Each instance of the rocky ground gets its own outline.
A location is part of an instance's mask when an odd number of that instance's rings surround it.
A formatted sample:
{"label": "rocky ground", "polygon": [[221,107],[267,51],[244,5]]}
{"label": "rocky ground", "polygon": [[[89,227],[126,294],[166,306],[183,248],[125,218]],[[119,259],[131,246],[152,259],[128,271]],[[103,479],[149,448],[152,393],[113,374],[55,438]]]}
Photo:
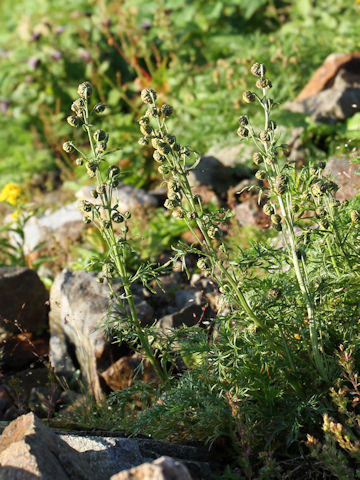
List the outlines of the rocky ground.
{"label": "rocky ground", "polygon": [[[2,353],[2,365],[0,381],[0,421],[11,422],[0,438],[0,478],[93,478],[118,480],[133,479],[171,479],[210,478],[212,466],[205,450],[198,446],[179,447],[174,451],[172,445],[147,439],[127,439],[119,437],[61,435],[45,427],[38,418],[48,419],[58,410],[68,408],[82,394],[62,390],[54,380],[54,376],[69,379],[80,373],[86,386],[98,400],[110,392],[121,389],[130,384],[140,359],[128,349],[114,345],[101,326],[109,303],[107,285],[97,282],[94,274],[83,271],[58,270],[58,265],[53,265],[54,282],[49,293],[36,271],[30,268],[0,267],[0,333]],[[161,281],[166,292],[151,293],[140,285],[133,286],[139,318],[144,325],[155,324],[159,331],[197,324],[201,325],[220,311],[219,292],[211,280],[194,272],[196,260],[189,257],[189,268],[193,273],[189,281],[177,264]],[[239,192],[253,182],[251,170],[239,165],[243,159],[251,157],[251,147],[241,145],[220,150],[211,149],[188,179],[205,200],[230,207],[241,225],[267,226],[268,219],[257,202],[257,193]],[[308,114],[318,121],[331,122],[347,118],[357,111],[360,104],[359,55],[337,55],[330,56],[298,98],[287,108]],[[34,262],[36,255],[46,255],[55,243],[64,252],[80,238],[84,225],[75,202],[32,218],[25,226],[25,251]],[[360,178],[348,157],[341,156],[328,159],[326,170],[340,186],[338,200],[352,198],[360,187]],[[116,191],[117,204],[130,211],[162,205],[165,196],[163,191],[147,192],[121,184]],[[290,160],[302,163],[305,155],[301,142],[301,129],[296,129],[289,140]],[[155,379],[150,365],[145,365],[143,380]],[[88,188],[83,188],[77,193],[78,199],[88,198]],[[51,263],[43,266],[42,274],[52,267]],[[41,248],[32,253],[39,243]]]}

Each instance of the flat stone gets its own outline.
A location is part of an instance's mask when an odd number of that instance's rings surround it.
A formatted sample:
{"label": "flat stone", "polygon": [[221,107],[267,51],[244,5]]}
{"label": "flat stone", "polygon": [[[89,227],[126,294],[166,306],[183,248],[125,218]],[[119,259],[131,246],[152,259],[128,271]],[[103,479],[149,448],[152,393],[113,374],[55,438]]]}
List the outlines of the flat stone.
{"label": "flat stone", "polygon": [[180,462],[169,457],[161,457],[151,463],[145,463],[139,466],[126,471],[124,471],[112,476],[110,480],[191,480],[192,478],[186,467]]}
{"label": "flat stone", "polygon": [[338,185],[340,187],[336,194],[336,198],[341,201],[348,199],[352,199],[360,190],[360,176],[357,172],[359,171],[359,165],[351,163],[349,158],[343,157],[330,157],[323,174],[330,176]]}

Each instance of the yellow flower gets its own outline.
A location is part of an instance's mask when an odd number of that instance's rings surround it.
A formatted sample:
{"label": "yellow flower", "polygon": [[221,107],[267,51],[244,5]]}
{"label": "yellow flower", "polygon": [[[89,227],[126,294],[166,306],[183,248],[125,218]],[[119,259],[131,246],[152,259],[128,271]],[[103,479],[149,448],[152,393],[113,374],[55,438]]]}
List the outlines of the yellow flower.
{"label": "yellow flower", "polygon": [[300,340],[301,339],[301,335],[297,333],[296,334],[295,332],[294,337],[296,340]]}
{"label": "yellow flower", "polygon": [[3,188],[0,193],[0,202],[6,202],[11,205],[15,206],[24,201],[25,197],[23,188],[20,186],[14,183],[7,183]]}

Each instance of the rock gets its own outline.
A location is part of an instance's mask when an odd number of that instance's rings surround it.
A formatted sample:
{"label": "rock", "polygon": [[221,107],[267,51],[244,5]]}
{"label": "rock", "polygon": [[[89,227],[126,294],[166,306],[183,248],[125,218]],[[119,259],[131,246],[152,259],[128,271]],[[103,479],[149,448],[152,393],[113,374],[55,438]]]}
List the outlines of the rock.
{"label": "rock", "polygon": [[310,116],[314,121],[328,123],[333,123],[344,120],[349,117],[350,117],[360,110],[360,88],[348,88],[344,89],[332,88],[311,96],[299,101],[289,102],[284,105],[284,108],[296,113],[302,113]]}
{"label": "rock", "polygon": [[[56,277],[50,292],[50,360],[55,370],[55,373],[67,376],[73,372],[75,368],[73,361],[74,356],[80,367],[85,380],[96,398],[101,398],[101,390],[97,371],[98,365],[102,360],[111,341],[107,340],[102,324],[105,320],[109,304],[108,294],[110,293],[109,288],[106,284],[97,282],[95,274],[82,271],[69,272],[65,270]],[[142,298],[135,297],[135,301],[140,320],[146,324],[152,322],[153,310]]]}
{"label": "rock", "polygon": [[[80,238],[84,225],[81,212],[79,210],[76,201],[59,209],[54,212],[45,214],[39,217],[33,216],[26,223],[24,229],[24,254],[29,255],[40,246],[40,251],[50,247],[49,241],[52,248],[55,242],[60,248],[65,249],[72,243]],[[43,243],[45,245],[39,246]]]}
{"label": "rock", "polygon": [[348,54],[340,53],[334,53],[328,56],[323,63],[315,72],[311,79],[296,98],[297,101],[302,100],[320,92],[332,86],[340,69],[350,72],[356,71],[359,76],[360,70],[360,52],[353,52]]}
{"label": "rock", "polygon": [[244,180],[228,191],[228,203],[231,209],[234,210],[236,219],[242,226],[249,225],[257,226],[263,228],[269,224],[269,218],[264,213],[262,209],[264,202],[264,198],[262,198],[259,205],[258,198],[258,189],[251,189],[247,188],[257,184],[251,180]]}
{"label": "rock", "polygon": [[87,462],[73,449],[40,421],[33,413],[29,413],[18,418],[9,424],[4,430],[0,438],[0,464],[1,468],[0,473],[3,468],[15,468],[20,469],[13,478],[28,480],[33,475],[44,480],[69,480],[75,478],[81,480],[87,480],[94,477],[94,473]]}
{"label": "rock", "polygon": [[166,315],[159,320],[156,324],[157,328],[164,330],[178,328],[182,326],[186,326],[190,327],[200,323],[203,318],[204,312],[203,307],[196,304],[192,304],[184,308],[179,311]]}
{"label": "rock", "polygon": [[[134,211],[140,208],[157,207],[157,198],[141,189],[125,184],[118,184],[120,185],[112,190],[112,204],[118,204],[118,210],[121,212],[130,211]],[[87,200],[93,203],[101,203],[99,199],[95,200],[90,193],[93,187],[89,186],[84,186],[76,194],[77,200]]]}
{"label": "rock", "polygon": [[14,333],[31,332],[35,332],[47,328],[48,314],[48,292],[35,271],[25,267],[0,267],[0,338],[4,339]]}
{"label": "rock", "polygon": [[110,366],[108,369],[101,373],[101,376],[109,387],[114,391],[117,390],[121,390],[131,385],[135,376],[136,379],[147,383],[152,382],[157,382],[158,378],[150,362],[145,358],[142,365],[140,369],[141,358],[138,356],[133,356],[131,357],[122,357]]}
{"label": "rock", "polygon": [[2,365],[5,370],[10,369],[20,370],[29,366],[40,359],[44,358],[44,356],[48,354],[48,341],[44,338],[33,339],[31,334],[21,334],[14,336],[16,335],[2,341]]}
{"label": "rock", "polygon": [[179,462],[169,457],[161,457],[151,463],[145,463],[139,466],[126,471],[124,471],[112,476],[110,480],[191,480],[191,476],[186,467]]}
{"label": "rock", "polygon": [[[239,141],[237,144],[222,147],[214,146],[207,151],[204,157],[213,157],[217,159],[223,166],[232,168],[233,169],[240,166],[244,167],[242,179],[250,175],[250,170],[244,165],[247,161],[251,159],[254,148],[252,144]],[[238,170],[237,172],[237,180],[241,179]]]}
{"label": "rock", "polygon": [[348,199],[352,199],[355,195],[359,193],[360,187],[360,176],[356,173],[359,169],[359,165],[350,163],[349,158],[339,157],[330,157],[327,162],[324,174],[331,177],[338,185],[340,187],[336,194],[336,198],[341,201]]}
{"label": "rock", "polygon": [[187,290],[180,290],[176,291],[175,295],[175,299],[176,307],[180,309],[187,307],[193,304],[200,305],[201,305],[202,301],[202,292],[198,290],[194,289],[189,289]]}

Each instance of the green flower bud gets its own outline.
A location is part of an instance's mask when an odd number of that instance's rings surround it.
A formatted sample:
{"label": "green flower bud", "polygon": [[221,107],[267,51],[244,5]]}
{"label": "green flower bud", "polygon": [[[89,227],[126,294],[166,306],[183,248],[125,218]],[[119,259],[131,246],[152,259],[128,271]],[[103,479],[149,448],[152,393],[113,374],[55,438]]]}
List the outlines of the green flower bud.
{"label": "green flower bud", "polygon": [[103,183],[101,184],[96,187],[96,191],[100,194],[104,194],[106,191],[106,184]]}
{"label": "green flower bud", "polygon": [[165,165],[160,165],[158,168],[159,173],[164,176],[168,175],[170,171],[168,167]]}
{"label": "green flower bud", "polygon": [[103,113],[105,111],[106,107],[106,105],[102,103],[99,103],[94,106],[94,111],[97,113]]}
{"label": "green flower bud", "polygon": [[167,134],[163,136],[163,141],[167,143],[171,146],[175,145],[176,141],[176,137],[173,135]]}
{"label": "green flower bud", "polygon": [[119,174],[120,172],[120,168],[116,165],[111,165],[108,169],[108,177],[113,177]]}
{"label": "green flower bud", "polygon": [[249,133],[247,128],[243,127],[239,127],[237,130],[237,135],[243,138],[249,137],[248,136]]}
{"label": "green flower bud", "polygon": [[125,211],[123,215],[125,217],[123,218],[127,220],[131,218],[131,213],[129,211]]}
{"label": "green flower bud", "polygon": [[71,109],[76,115],[81,116],[85,106],[85,103],[83,99],[81,98],[79,98],[72,103],[71,108]]}
{"label": "green flower bud", "polygon": [[138,121],[139,125],[148,125],[150,121],[148,117],[145,116],[141,117]]}
{"label": "green flower bud", "polygon": [[259,139],[264,142],[269,142],[271,138],[270,134],[268,130],[264,130],[259,133]]}
{"label": "green flower bud", "polygon": [[139,145],[140,145],[144,146],[149,145],[149,141],[144,137],[141,137],[138,141]]}
{"label": "green flower bud", "polygon": [[74,148],[73,144],[69,141],[68,141],[63,144],[63,150],[67,153],[71,153],[74,149]]}
{"label": "green flower bud", "polygon": [[158,150],[155,150],[153,154],[153,158],[156,162],[161,163],[165,161],[166,159],[166,157],[161,154]]}
{"label": "green flower bud", "polygon": [[353,224],[359,224],[360,222],[360,213],[356,210],[352,210],[350,214],[350,217]]}
{"label": "green flower bud", "polygon": [[269,89],[272,88],[272,83],[269,79],[265,78],[261,78],[256,81],[256,85],[257,87],[262,89],[263,88]]}
{"label": "green flower bud", "polygon": [[278,231],[281,231],[282,229],[282,225],[280,224],[273,224],[273,228]]}
{"label": "green flower bud", "polygon": [[320,217],[325,217],[327,212],[326,211],[324,207],[320,206],[321,207],[317,207],[315,211],[316,216],[322,218]]}
{"label": "green flower bud", "polygon": [[111,227],[111,222],[107,220],[106,219],[103,223],[103,227],[106,229],[112,228]]}
{"label": "green flower bud", "polygon": [[283,175],[276,176],[276,181],[278,185],[287,185],[289,180],[287,176],[288,175],[281,174]]}
{"label": "green flower bud", "polygon": [[274,207],[269,203],[268,203],[263,206],[263,212],[268,216],[272,216],[270,215],[274,214]]}
{"label": "green flower bud", "polygon": [[103,142],[98,142],[95,147],[95,152],[97,155],[105,152],[107,148],[107,142],[105,141],[101,141]]}
{"label": "green flower bud", "polygon": [[272,214],[270,217],[271,223],[276,225],[281,223],[281,219],[282,220],[280,215],[276,214]]}
{"label": "green flower bud", "polygon": [[80,97],[83,98],[87,98],[91,96],[92,92],[92,86],[88,81],[81,83],[78,87],[77,91]]}
{"label": "green flower bud", "polygon": [[322,170],[325,169],[326,165],[326,162],[324,161],[322,161],[318,163],[318,168]]}
{"label": "green flower bud", "polygon": [[181,148],[181,145],[177,143],[176,142],[173,146],[173,150],[176,152],[180,152]]}
{"label": "green flower bud", "polygon": [[271,120],[270,119],[269,125],[269,129],[273,131],[277,128],[277,123],[275,121]]}
{"label": "green flower bud", "polygon": [[184,218],[184,214],[183,210],[179,207],[175,208],[172,212],[172,216],[175,218],[179,218],[178,219]]}
{"label": "green flower bud", "polygon": [[171,149],[168,143],[163,142],[159,142],[158,145],[158,151],[159,151],[161,155],[165,155],[169,154]]}
{"label": "green flower bud", "polygon": [[239,117],[238,121],[241,127],[242,125],[243,127],[248,125],[249,123],[248,117],[246,115],[244,116],[240,116],[240,119]]}
{"label": "green flower bud", "polygon": [[274,187],[274,192],[279,195],[281,195],[285,193],[287,189],[287,188],[285,184],[275,184]]}
{"label": "green flower bud", "polygon": [[151,104],[156,101],[157,96],[156,92],[154,90],[150,89],[143,89],[141,92],[141,98],[144,104]]}
{"label": "green flower bud", "polygon": [[86,162],[86,164],[85,164],[87,172],[90,178],[93,178],[98,167],[98,163],[96,162]]}
{"label": "green flower bud", "polygon": [[90,224],[91,222],[91,218],[87,216],[83,217],[83,222],[86,224]]}
{"label": "green flower bud", "polygon": [[171,105],[165,104],[161,107],[161,113],[166,117],[170,117],[173,113],[173,107]]}
{"label": "green flower bud", "polygon": [[174,192],[178,192],[180,189],[180,185],[177,181],[172,179],[168,183],[168,189],[174,191]]}
{"label": "green flower bud", "polygon": [[85,200],[83,200],[79,202],[79,208],[85,212],[91,212],[93,208],[93,205],[89,202]]}
{"label": "green flower bud", "polygon": [[275,156],[269,156],[265,157],[265,163],[268,165],[275,165],[277,162],[277,160]]}
{"label": "green flower bud", "polygon": [[282,291],[281,287],[274,286],[269,289],[269,294],[275,298],[277,298],[281,297],[282,293]]}
{"label": "green flower bud", "polygon": [[261,164],[263,162],[264,158],[262,154],[258,152],[255,152],[252,157],[253,163],[257,166]]}
{"label": "green flower bud", "polygon": [[79,117],[74,115],[70,115],[72,116],[68,116],[67,119],[68,124],[73,127],[78,127],[82,123]]}
{"label": "green flower bud", "polygon": [[81,166],[84,164],[84,159],[81,157],[77,158],[75,161],[76,165]]}
{"label": "green flower bud", "polygon": [[256,63],[254,64],[253,64],[250,70],[253,75],[255,76],[262,77],[264,76],[266,72],[266,68],[264,64],[260,63]]}
{"label": "green flower bud", "polygon": [[242,96],[243,101],[246,103],[253,103],[256,99],[256,97],[254,93],[250,91],[245,91]]}
{"label": "green flower bud", "polygon": [[148,137],[152,134],[153,130],[153,128],[149,125],[141,125],[140,128],[140,130],[142,134],[144,137]]}
{"label": "green flower bud", "polygon": [[212,239],[215,239],[219,233],[219,229],[218,228],[214,226],[210,226],[207,231],[208,236]]}
{"label": "green flower bud", "polygon": [[104,140],[108,137],[107,136],[106,131],[98,129],[100,130],[96,130],[93,135],[94,140],[97,142]]}
{"label": "green flower bud", "polygon": [[317,181],[319,182],[312,183],[311,186],[311,193],[316,197],[323,195],[326,191],[327,190],[327,186],[325,182],[323,181]]}
{"label": "green flower bud", "polygon": [[91,196],[95,199],[98,198],[99,194],[98,193],[96,190],[96,189],[90,191]]}
{"label": "green flower bud", "polygon": [[200,258],[197,262],[197,266],[199,269],[203,271],[203,270],[207,270],[208,268],[208,264],[206,259],[204,258]]}
{"label": "green flower bud", "polygon": [[178,206],[178,202],[174,201],[175,200],[166,199],[164,203],[164,207],[167,209],[172,210]]}
{"label": "green flower bud", "polygon": [[263,180],[266,179],[266,172],[263,170],[259,170],[255,173],[255,177],[259,180]]}
{"label": "green flower bud", "polygon": [[160,111],[156,106],[152,106],[148,108],[145,115],[148,117],[156,118],[160,117]]}
{"label": "green flower bud", "polygon": [[119,212],[114,212],[111,217],[113,222],[116,223],[122,223],[124,220],[123,214],[122,216]]}

